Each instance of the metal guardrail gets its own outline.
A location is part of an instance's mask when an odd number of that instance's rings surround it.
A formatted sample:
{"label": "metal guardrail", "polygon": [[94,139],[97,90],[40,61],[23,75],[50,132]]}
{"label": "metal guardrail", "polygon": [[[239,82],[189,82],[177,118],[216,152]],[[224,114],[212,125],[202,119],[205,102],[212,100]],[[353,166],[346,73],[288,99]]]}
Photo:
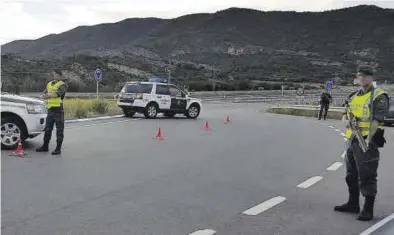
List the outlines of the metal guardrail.
{"label": "metal guardrail", "polygon": [[[320,106],[316,106],[302,105],[297,105],[293,106],[287,106],[291,108],[302,109],[319,110],[320,108]],[[334,111],[342,112],[346,109],[343,107],[330,107],[329,110]]]}
{"label": "metal guardrail", "polygon": [[[319,101],[320,93],[310,94],[306,94],[302,96],[299,96],[293,93],[289,92],[282,94],[278,91],[229,91],[211,92],[191,92],[190,94],[192,97],[201,98],[204,103],[267,103],[273,106],[296,105],[312,105],[317,106]],[[66,98],[71,99],[95,99],[97,94],[93,93],[67,93]],[[335,94],[333,98],[332,107],[341,106],[344,104],[345,96],[341,94]],[[116,99],[116,95],[119,93],[102,93],[100,96],[101,99]],[[39,97],[42,93],[25,93],[21,95],[32,97]]]}

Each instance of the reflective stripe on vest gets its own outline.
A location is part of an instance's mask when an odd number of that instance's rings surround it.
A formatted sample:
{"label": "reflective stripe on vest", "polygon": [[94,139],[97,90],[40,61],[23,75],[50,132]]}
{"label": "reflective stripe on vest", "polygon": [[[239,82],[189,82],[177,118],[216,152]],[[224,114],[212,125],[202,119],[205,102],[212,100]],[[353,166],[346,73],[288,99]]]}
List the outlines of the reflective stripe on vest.
{"label": "reflective stripe on vest", "polygon": [[[61,107],[62,103],[62,101],[61,97],[57,97],[53,98],[49,98],[47,101],[47,105],[48,109],[54,107]],[[47,92],[50,93],[56,93],[58,88],[62,85],[63,85],[63,82],[61,81],[59,81],[52,85],[52,82],[49,82],[47,85]]]}
{"label": "reflective stripe on vest", "polygon": [[[352,110],[354,117],[361,121],[357,122],[361,130],[363,136],[368,136],[369,134],[369,130],[371,125],[370,120],[370,110],[369,106],[371,102],[371,92],[369,92],[363,95],[358,95],[356,94],[352,99],[349,105],[351,110]],[[380,95],[387,93],[377,87],[374,92],[376,92],[374,94],[373,101]],[[352,130],[348,129],[346,131],[346,138],[351,138],[352,134]],[[383,125],[381,124],[380,123],[379,128],[383,129]],[[349,117],[349,112],[347,116]]]}

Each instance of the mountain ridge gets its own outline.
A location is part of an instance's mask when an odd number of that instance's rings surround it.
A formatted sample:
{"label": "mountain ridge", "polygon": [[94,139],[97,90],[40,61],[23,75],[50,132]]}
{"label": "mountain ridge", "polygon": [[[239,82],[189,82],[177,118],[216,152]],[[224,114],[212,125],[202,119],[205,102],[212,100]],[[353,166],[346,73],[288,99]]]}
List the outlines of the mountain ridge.
{"label": "mountain ridge", "polygon": [[[74,74],[79,74],[71,65],[77,63],[86,71],[94,70],[99,64],[105,71],[112,71],[116,74],[107,82],[108,89],[119,89],[117,84],[132,79],[147,79],[146,75],[167,76],[166,70],[171,69],[173,80],[183,84],[200,83],[211,83],[212,79],[228,84],[238,81],[281,81],[285,80],[322,82],[338,75],[344,82],[352,80],[357,66],[361,64],[368,64],[377,68],[380,79],[394,82],[394,10],[368,5],[362,5],[355,7],[351,7],[321,12],[267,11],[233,7],[212,13],[191,14],[169,19],[163,19],[152,17],[127,19],[114,23],[107,23],[90,26],[80,26],[59,34],[51,34],[36,40],[11,42],[2,46],[2,55],[7,60],[3,63],[6,67],[2,74],[6,80],[18,73],[17,57],[21,60],[46,61],[40,68],[31,64],[22,65],[31,69],[48,71],[50,67],[61,66]],[[77,75],[74,80],[84,87],[89,87],[89,74]],[[25,76],[41,83],[36,75]]]}

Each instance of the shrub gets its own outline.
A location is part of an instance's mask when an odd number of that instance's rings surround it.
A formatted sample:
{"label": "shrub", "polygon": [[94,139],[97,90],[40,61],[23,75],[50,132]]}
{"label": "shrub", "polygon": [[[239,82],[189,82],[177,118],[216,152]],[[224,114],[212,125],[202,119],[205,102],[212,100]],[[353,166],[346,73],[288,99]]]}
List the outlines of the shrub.
{"label": "shrub", "polygon": [[88,114],[87,110],[81,107],[80,107],[76,109],[75,113],[75,117],[79,119],[81,118],[85,118],[89,115],[86,114]]}
{"label": "shrub", "polygon": [[105,101],[101,100],[97,100],[93,102],[92,107],[92,111],[99,114],[106,114],[108,111],[108,105]]}
{"label": "shrub", "polygon": [[116,115],[121,114],[121,109],[117,106],[116,101],[112,100],[102,100],[96,101],[98,100],[84,99],[67,99],[64,101],[65,115],[65,119],[85,118],[96,117],[106,115]]}

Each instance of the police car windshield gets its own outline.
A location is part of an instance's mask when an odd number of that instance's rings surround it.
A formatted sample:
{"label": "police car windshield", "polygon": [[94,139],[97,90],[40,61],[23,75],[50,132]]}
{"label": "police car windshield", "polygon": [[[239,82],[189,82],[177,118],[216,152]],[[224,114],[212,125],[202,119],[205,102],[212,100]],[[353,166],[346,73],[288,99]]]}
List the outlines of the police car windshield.
{"label": "police car windshield", "polygon": [[126,84],[122,90],[123,92],[130,93],[150,93],[152,89],[153,85],[151,84],[140,84],[137,83],[133,84]]}

